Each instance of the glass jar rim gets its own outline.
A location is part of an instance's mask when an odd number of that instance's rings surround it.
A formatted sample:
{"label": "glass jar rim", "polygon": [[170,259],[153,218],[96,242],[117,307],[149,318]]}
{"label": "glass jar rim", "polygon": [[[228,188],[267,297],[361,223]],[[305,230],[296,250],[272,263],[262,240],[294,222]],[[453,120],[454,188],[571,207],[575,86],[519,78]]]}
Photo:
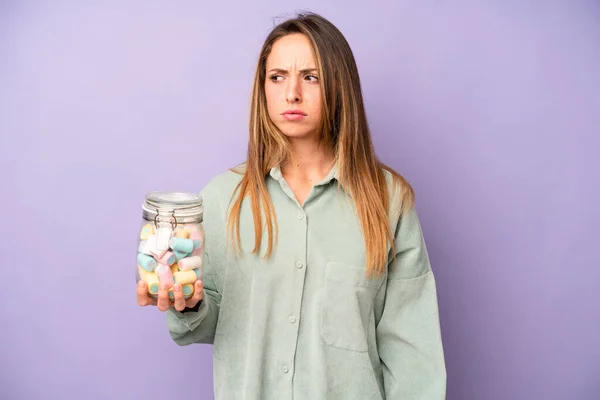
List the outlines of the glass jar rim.
{"label": "glass jar rim", "polygon": [[203,211],[203,198],[198,194],[186,192],[170,191],[154,191],[146,194],[142,207],[145,219],[154,219],[156,215],[172,215],[176,218],[194,218],[202,219]]}

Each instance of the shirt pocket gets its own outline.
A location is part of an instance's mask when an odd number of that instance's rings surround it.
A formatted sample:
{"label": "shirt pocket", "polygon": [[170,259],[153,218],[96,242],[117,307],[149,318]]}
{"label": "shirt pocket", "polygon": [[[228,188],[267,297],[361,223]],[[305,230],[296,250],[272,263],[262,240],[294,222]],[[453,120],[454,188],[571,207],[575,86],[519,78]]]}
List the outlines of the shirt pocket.
{"label": "shirt pocket", "polygon": [[365,269],[344,263],[338,262],[326,262],[325,279],[322,296],[320,329],[322,340],[331,347],[365,353],[368,349],[368,334],[370,326],[374,324],[373,315],[373,302],[383,278],[375,277],[370,278],[365,275]]}

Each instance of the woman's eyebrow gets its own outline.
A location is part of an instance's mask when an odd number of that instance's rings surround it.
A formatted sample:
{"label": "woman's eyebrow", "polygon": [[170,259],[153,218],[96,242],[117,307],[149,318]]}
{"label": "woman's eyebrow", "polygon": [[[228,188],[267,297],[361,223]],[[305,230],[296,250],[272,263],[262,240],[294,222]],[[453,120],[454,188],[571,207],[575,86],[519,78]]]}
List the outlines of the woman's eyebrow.
{"label": "woman's eyebrow", "polygon": [[[288,72],[287,70],[280,68],[274,68],[268,71],[270,73],[276,72],[275,73],[283,74],[287,74]],[[299,71],[300,73],[304,74],[309,73],[313,73],[317,72],[317,69],[315,68],[306,68],[308,69],[303,69]]]}

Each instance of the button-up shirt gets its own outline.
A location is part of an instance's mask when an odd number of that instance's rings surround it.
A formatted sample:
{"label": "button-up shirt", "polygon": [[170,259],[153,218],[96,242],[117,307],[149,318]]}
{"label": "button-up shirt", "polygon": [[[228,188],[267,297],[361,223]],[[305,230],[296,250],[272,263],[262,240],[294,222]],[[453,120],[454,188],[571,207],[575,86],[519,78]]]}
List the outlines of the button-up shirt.
{"label": "button-up shirt", "polygon": [[[446,374],[437,303],[436,286],[415,207],[402,214],[390,211],[390,221],[395,237],[395,248],[389,248],[389,262],[384,273],[370,278],[366,273],[365,245],[360,220],[352,206],[352,201],[339,187],[335,165],[328,176],[314,186],[303,204],[299,203],[277,166],[266,177],[266,185],[274,205],[278,230],[274,250],[268,259],[263,258],[267,243],[267,229],[263,228],[263,241],[259,253],[251,254],[254,244],[254,224],[249,199],[245,200],[241,212],[240,226],[242,254],[228,243],[227,220],[231,197],[242,175],[231,170],[215,177],[200,191],[204,200],[205,258],[203,272],[204,298],[197,311],[182,313],[172,309],[167,312],[167,327],[176,344],[213,343],[214,398],[228,400],[286,400],[352,400],[383,399],[406,400],[445,400]],[[386,179],[391,183],[391,175],[386,171]]]}

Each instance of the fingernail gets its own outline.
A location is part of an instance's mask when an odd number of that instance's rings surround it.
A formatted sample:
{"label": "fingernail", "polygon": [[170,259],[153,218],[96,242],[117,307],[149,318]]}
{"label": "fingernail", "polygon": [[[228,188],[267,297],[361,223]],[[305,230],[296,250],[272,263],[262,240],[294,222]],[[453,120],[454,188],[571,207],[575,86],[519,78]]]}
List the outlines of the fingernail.
{"label": "fingernail", "polygon": [[173,287],[173,290],[177,292],[181,291],[179,290],[181,289],[179,284],[175,284]]}

